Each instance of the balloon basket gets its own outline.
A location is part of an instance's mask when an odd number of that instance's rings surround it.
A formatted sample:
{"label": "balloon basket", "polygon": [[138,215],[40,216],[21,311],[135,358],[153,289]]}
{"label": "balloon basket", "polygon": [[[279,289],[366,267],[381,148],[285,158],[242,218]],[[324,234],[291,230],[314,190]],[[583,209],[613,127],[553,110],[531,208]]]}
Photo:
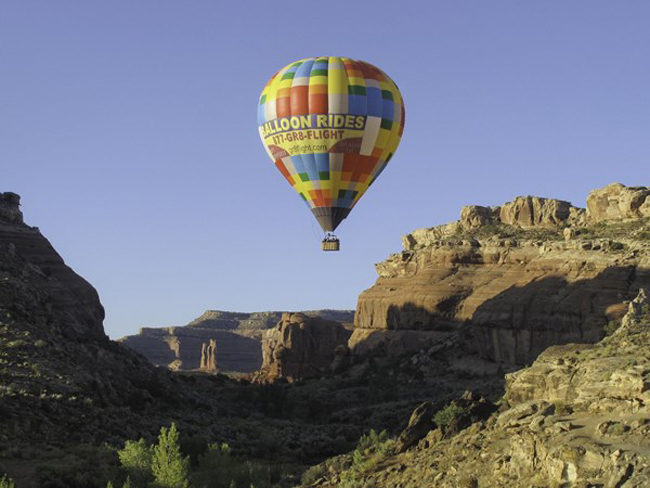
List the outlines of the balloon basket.
{"label": "balloon basket", "polygon": [[325,251],[339,251],[340,249],[340,242],[336,237],[332,236],[327,236],[322,242],[322,250]]}

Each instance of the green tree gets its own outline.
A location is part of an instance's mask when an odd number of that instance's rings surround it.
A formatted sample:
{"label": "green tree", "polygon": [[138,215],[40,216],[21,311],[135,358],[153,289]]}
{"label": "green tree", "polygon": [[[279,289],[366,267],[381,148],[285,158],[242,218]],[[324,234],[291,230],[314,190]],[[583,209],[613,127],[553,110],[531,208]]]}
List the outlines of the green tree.
{"label": "green tree", "polygon": [[189,458],[181,455],[179,440],[179,434],[174,422],[169,429],[162,427],[158,440],[158,444],[153,447],[151,463],[151,469],[157,486],[164,488],[189,488]]}
{"label": "green tree", "polygon": [[15,485],[13,480],[5,475],[4,474],[0,480],[0,488],[15,488]]}
{"label": "green tree", "polygon": [[126,470],[129,475],[126,482],[130,485],[131,481],[130,477],[132,477],[133,481],[136,486],[145,486],[152,476],[151,468],[153,452],[152,447],[147,444],[142,437],[138,442],[127,440],[123,449],[117,452],[122,466]]}

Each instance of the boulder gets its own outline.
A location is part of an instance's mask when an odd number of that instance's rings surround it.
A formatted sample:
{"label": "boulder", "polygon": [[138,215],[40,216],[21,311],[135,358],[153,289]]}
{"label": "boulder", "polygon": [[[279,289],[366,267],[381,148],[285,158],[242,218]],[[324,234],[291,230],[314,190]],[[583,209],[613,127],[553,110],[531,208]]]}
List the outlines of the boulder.
{"label": "boulder", "polygon": [[412,413],[407,426],[400,434],[397,441],[397,451],[402,453],[425,437],[431,429],[435,428],[435,423],[433,417],[437,410],[436,406],[431,402],[424,402],[417,407]]}
{"label": "boulder", "polygon": [[587,211],[590,223],[596,223],[616,220],[631,219],[636,219],[650,217],[650,187],[628,187],[619,183],[613,183],[601,189],[593,190],[589,195],[587,199]]}
{"label": "boulder", "polygon": [[462,209],[459,223],[462,228],[468,230],[491,224],[493,221],[494,213],[492,208],[482,206],[472,205],[463,207]]}

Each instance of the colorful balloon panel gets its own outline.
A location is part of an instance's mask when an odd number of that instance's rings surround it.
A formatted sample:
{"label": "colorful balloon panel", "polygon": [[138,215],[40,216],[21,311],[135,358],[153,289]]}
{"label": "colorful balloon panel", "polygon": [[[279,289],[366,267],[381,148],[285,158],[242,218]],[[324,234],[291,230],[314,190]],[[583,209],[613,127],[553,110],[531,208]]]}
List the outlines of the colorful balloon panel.
{"label": "colorful balloon panel", "polygon": [[282,174],[308,205],[325,231],[333,231],[348,214],[368,188],[381,173],[396,151],[403,132],[405,115],[402,97],[395,83],[382,71],[366,62],[338,57],[320,57],[304,59],[293,63],[278,71],[266,85],[261,95],[258,110],[258,121],[260,136],[269,156]]}

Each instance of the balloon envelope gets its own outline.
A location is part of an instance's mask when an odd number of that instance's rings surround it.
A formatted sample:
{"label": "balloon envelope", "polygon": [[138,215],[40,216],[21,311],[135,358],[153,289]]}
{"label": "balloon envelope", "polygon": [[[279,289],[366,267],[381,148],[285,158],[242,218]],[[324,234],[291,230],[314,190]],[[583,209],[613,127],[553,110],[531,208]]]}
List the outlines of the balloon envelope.
{"label": "balloon envelope", "polygon": [[403,133],[405,113],[402,97],[395,83],[382,71],[367,62],[340,57],[318,57],[300,60],[283,68],[272,77],[262,92],[258,109],[258,121],[260,136],[269,156],[282,174],[303,199],[326,232],[331,232],[345,219],[364,193],[381,173],[394,154]]}

